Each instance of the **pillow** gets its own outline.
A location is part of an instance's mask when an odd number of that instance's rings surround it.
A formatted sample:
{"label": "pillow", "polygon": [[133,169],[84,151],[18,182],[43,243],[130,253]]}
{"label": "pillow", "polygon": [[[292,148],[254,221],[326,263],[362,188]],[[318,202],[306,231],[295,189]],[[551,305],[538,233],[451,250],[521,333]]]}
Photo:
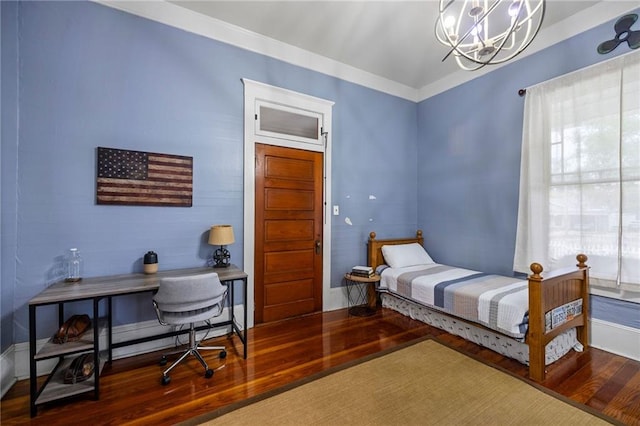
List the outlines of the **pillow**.
{"label": "pillow", "polygon": [[430,264],[435,263],[421,245],[417,243],[409,243],[411,244],[388,245],[384,245],[380,248],[388,265],[394,268],[398,268],[410,266]]}

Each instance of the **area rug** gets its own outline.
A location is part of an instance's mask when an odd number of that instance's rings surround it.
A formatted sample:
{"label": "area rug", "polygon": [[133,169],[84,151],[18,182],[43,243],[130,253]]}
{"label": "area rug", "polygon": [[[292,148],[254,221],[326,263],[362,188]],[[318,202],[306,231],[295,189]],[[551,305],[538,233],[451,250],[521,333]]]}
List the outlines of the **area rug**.
{"label": "area rug", "polygon": [[610,422],[575,406],[561,396],[553,396],[522,380],[484,364],[432,340],[425,340],[418,343],[316,379],[266,398],[256,398],[237,405],[191,419],[187,424],[224,425],[486,425],[602,425]]}

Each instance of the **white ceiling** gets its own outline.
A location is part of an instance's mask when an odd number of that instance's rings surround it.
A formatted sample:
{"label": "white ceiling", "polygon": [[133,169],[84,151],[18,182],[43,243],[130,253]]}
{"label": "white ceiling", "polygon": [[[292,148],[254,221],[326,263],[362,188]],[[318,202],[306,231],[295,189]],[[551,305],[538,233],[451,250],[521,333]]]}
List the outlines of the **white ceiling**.
{"label": "white ceiling", "polygon": [[[253,1],[203,1],[131,2],[131,7],[124,7],[123,2],[98,1],[110,6],[130,11],[180,27],[190,26],[186,21],[197,21],[193,29],[185,28],[208,36],[212,26],[223,24],[226,32],[237,32],[236,36],[222,41],[234,43],[235,39],[243,47],[344,78],[371,86],[385,86],[376,88],[404,97],[417,99],[424,98],[494,69],[491,65],[473,72],[459,70],[453,57],[441,62],[449,50],[435,40],[434,29],[438,7],[438,0],[334,1],[323,0]],[[637,0],[547,0],[543,27],[536,39],[521,56],[526,55],[606,21],[616,18],[638,6]],[[166,10],[159,19],[148,15],[157,15],[158,3],[164,3]],[[330,59],[322,66],[314,67],[317,58]],[[289,59],[285,51],[293,46],[293,58]],[[299,51],[312,52],[311,56],[300,55]]]}

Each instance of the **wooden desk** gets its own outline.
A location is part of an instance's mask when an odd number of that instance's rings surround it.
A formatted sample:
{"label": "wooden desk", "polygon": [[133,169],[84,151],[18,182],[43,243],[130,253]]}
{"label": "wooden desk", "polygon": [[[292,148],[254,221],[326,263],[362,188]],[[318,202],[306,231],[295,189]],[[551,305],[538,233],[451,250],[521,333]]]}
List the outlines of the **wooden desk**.
{"label": "wooden desk", "polygon": [[[229,319],[211,325],[215,328],[227,326],[238,335],[243,344],[243,357],[247,359],[247,274],[232,264],[227,268],[213,268],[203,267],[162,271],[152,275],[139,274],[127,274],[99,277],[84,278],[78,283],[56,282],[29,301],[30,369],[30,377],[31,417],[37,415],[37,405],[50,401],[93,390],[95,399],[99,399],[99,376],[104,363],[112,361],[112,349],[187,333],[189,329],[170,332],[121,342],[113,343],[112,298],[118,296],[157,291],[161,278],[194,275],[215,271],[223,284],[229,285],[228,299]],[[57,344],[50,341],[36,354],[36,307],[58,304],[58,328],[65,322],[64,303],[81,300],[93,300],[92,333],[87,332],[80,341]],[[95,360],[100,360],[91,379],[84,382],[68,385],[56,383],[70,359],[63,356],[84,352],[93,351]],[[37,361],[59,357],[59,362],[39,390],[37,384]],[[238,325],[233,307],[235,281],[243,281],[243,328]],[[99,344],[100,331],[106,328],[107,332],[107,347],[100,349]],[[106,317],[100,317],[100,304],[102,300],[106,301]],[[200,330],[209,327],[205,325],[196,328]]]}

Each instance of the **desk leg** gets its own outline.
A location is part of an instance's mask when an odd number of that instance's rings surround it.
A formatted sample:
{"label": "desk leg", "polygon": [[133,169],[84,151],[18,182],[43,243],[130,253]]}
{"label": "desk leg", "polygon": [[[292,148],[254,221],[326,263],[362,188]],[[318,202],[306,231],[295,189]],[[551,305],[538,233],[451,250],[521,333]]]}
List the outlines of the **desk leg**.
{"label": "desk leg", "polygon": [[230,290],[227,294],[232,298],[229,304],[230,314],[231,332],[237,334],[243,344],[243,355],[244,359],[247,359],[247,352],[248,354],[247,345],[248,345],[247,338],[247,278],[242,278],[243,286],[243,306],[244,310],[243,315],[243,327],[242,331],[238,326],[235,316],[235,309],[234,300],[235,302],[234,292],[235,280],[229,281]]}
{"label": "desk leg", "polygon": [[63,325],[65,321],[64,314],[64,303],[58,303],[58,321],[59,319],[58,328],[59,328]]}
{"label": "desk leg", "polygon": [[230,297],[229,304],[228,304],[230,311],[231,331],[232,335],[234,331],[235,319],[235,297],[234,293],[235,281],[231,280],[228,285],[229,285],[230,289],[228,296]]}
{"label": "desk leg", "polygon": [[244,277],[243,282],[243,304],[244,314],[243,331],[244,355],[244,359],[247,359],[247,347],[248,343],[247,336],[247,331],[248,327],[247,323],[248,319],[247,310],[248,310],[247,303],[247,283],[248,279]]}
{"label": "desk leg", "polygon": [[244,359],[247,359],[247,291],[247,278],[242,279],[243,285],[243,307],[244,311],[243,316],[243,331],[238,327],[237,322],[235,316],[235,298],[234,294],[235,280],[230,281],[229,285],[231,286],[230,292],[231,296],[230,308],[231,312],[230,316],[231,322],[232,332],[236,331],[235,332],[238,336],[243,344],[243,355]]}
{"label": "desk leg", "polygon": [[36,351],[36,317],[35,312],[36,306],[30,304],[29,309],[29,333],[30,363],[30,416],[35,417],[37,413],[37,408],[35,403],[37,395],[37,368],[35,359]]}
{"label": "desk leg", "polygon": [[93,333],[94,343],[93,347],[94,359],[94,377],[95,381],[94,386],[94,390],[95,400],[99,400],[100,394],[100,366],[99,333],[99,298],[94,298],[93,301]]}
{"label": "desk leg", "polygon": [[112,344],[113,340],[112,331],[113,324],[112,319],[112,297],[108,295],[107,300],[107,320],[108,334],[107,338],[108,340],[107,344],[108,354],[108,363],[111,364],[112,362]]}

